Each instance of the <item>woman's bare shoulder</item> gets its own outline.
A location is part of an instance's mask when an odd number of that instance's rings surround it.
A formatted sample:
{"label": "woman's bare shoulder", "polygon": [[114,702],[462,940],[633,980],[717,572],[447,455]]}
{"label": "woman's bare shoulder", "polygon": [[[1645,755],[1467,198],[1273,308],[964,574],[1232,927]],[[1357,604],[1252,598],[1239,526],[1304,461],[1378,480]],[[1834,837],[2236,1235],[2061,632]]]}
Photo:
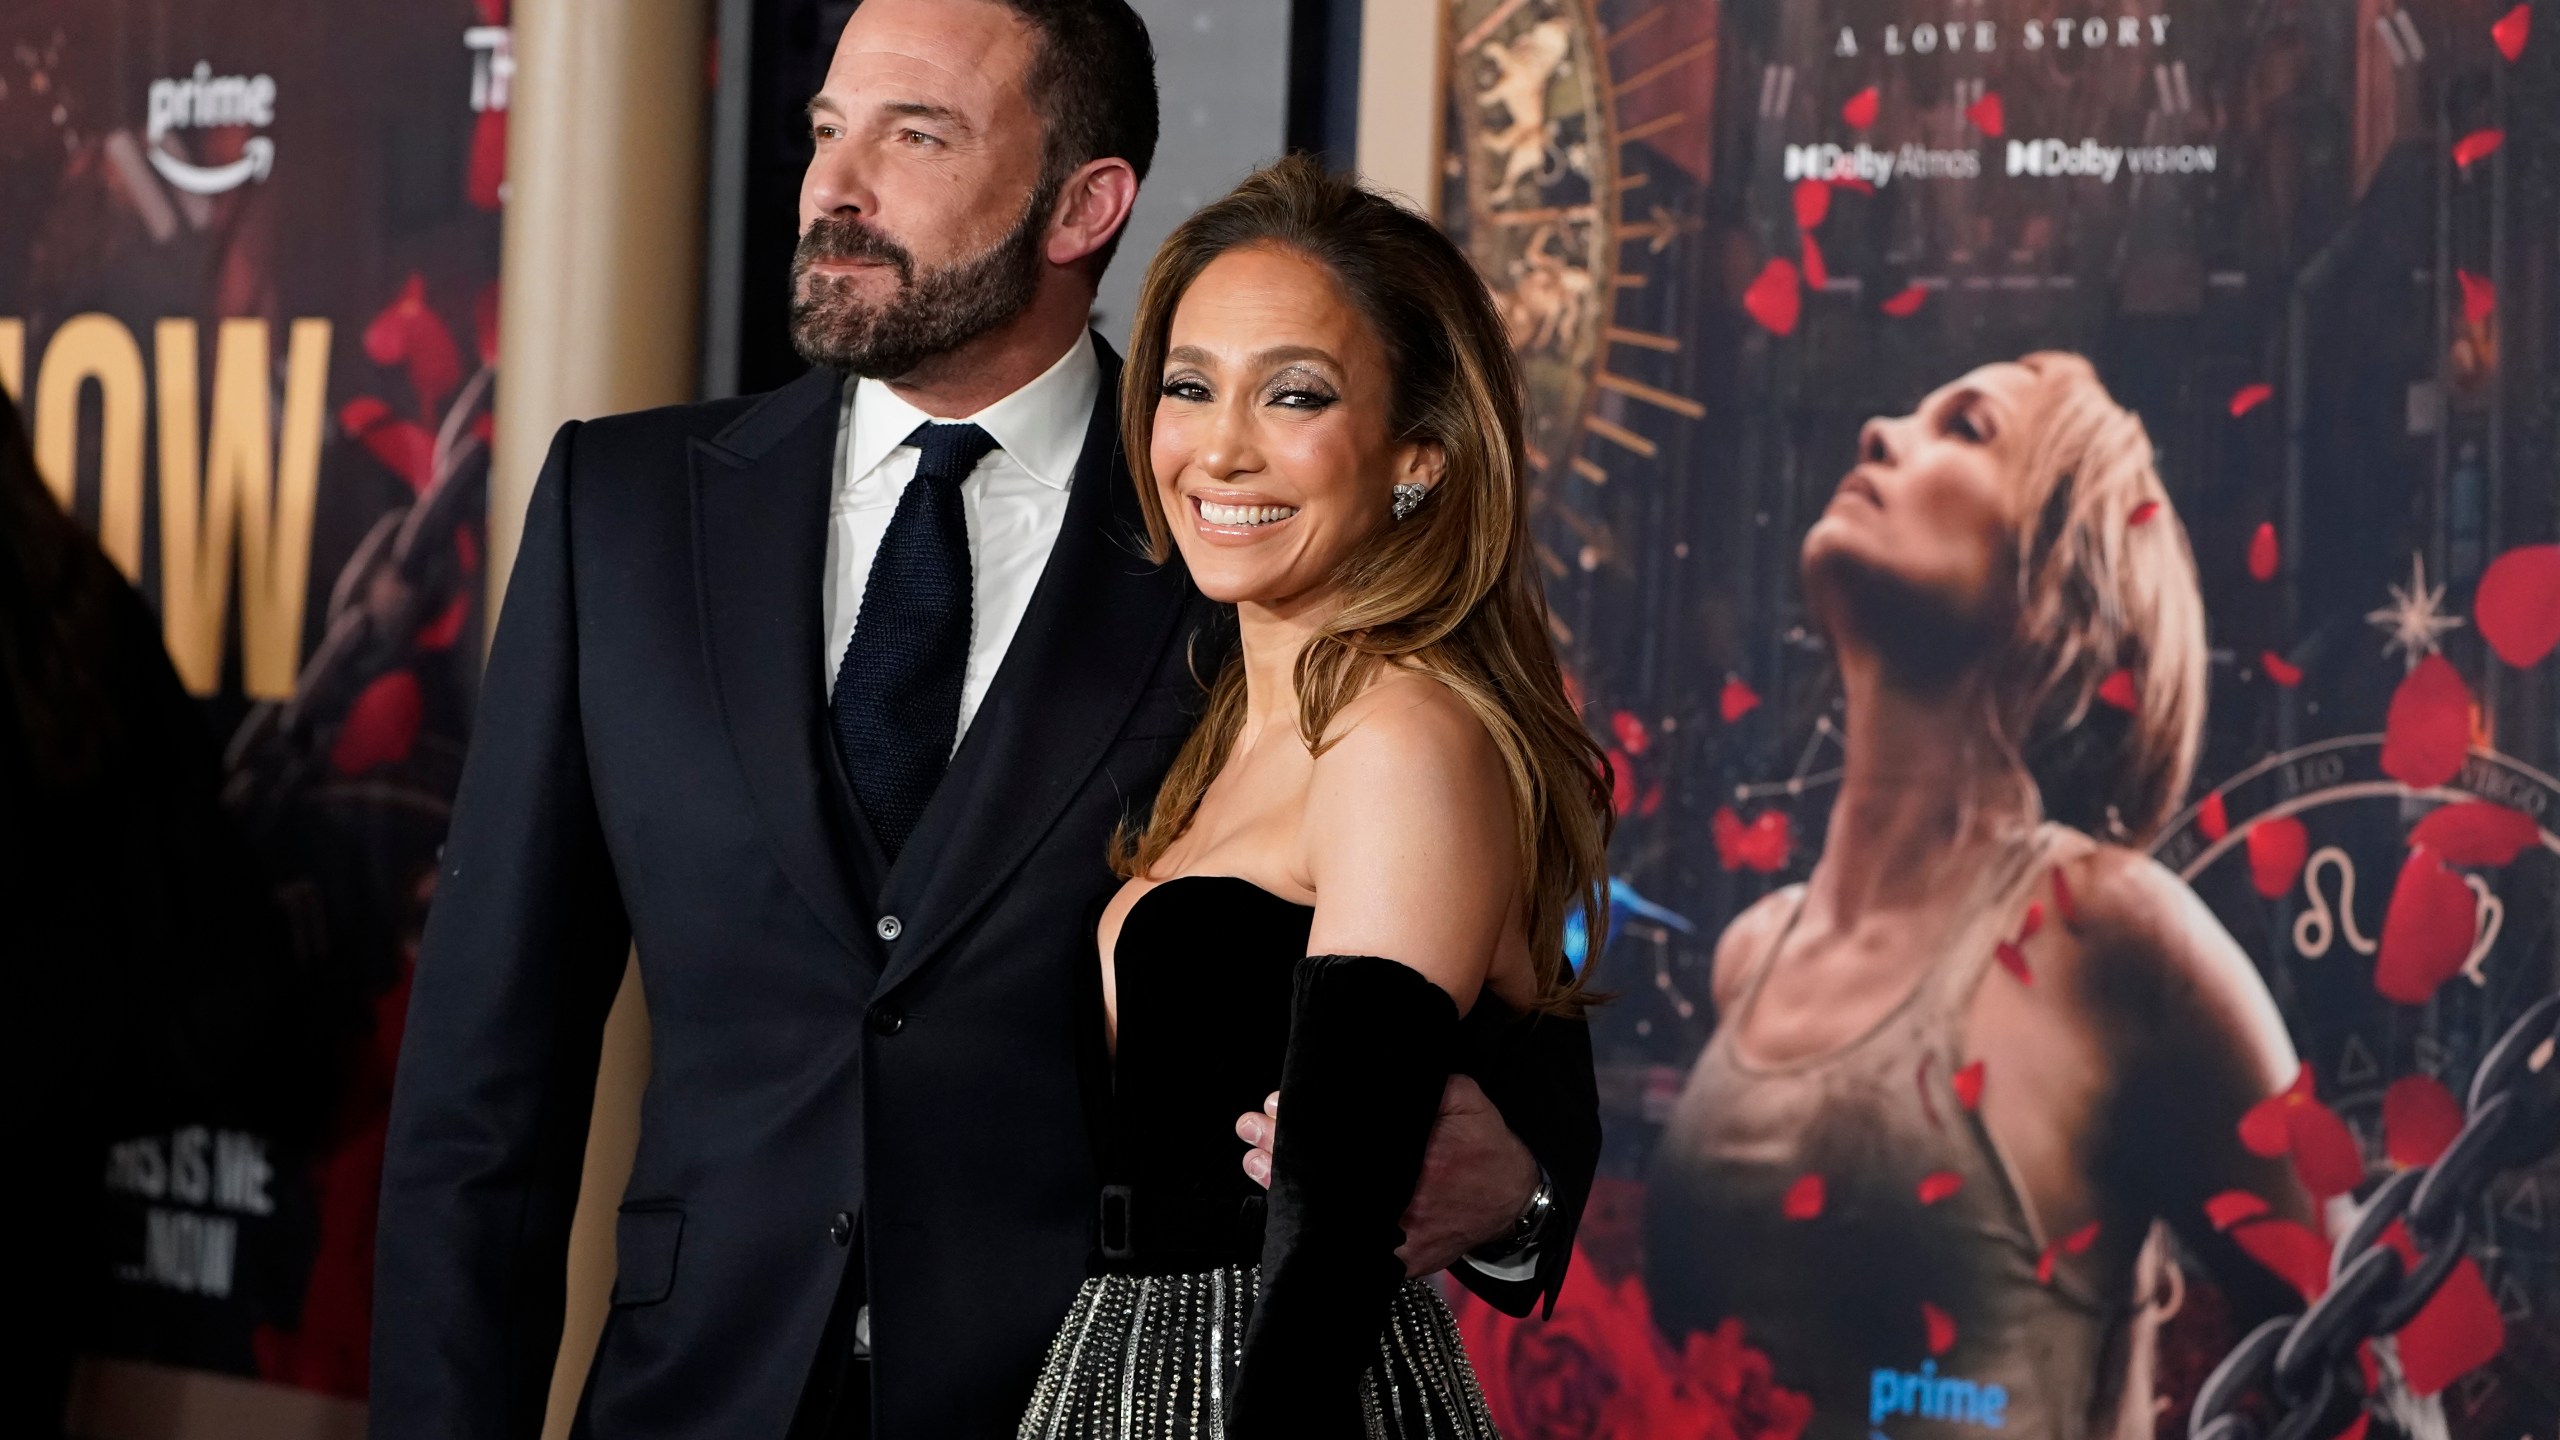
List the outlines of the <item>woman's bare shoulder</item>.
{"label": "woman's bare shoulder", "polygon": [[1713,961],[1711,987],[1719,1009],[1728,1009],[1739,1000],[1757,964],[1779,940],[1802,898],[1804,886],[1801,882],[1771,891],[1748,906],[1728,924],[1718,940]]}

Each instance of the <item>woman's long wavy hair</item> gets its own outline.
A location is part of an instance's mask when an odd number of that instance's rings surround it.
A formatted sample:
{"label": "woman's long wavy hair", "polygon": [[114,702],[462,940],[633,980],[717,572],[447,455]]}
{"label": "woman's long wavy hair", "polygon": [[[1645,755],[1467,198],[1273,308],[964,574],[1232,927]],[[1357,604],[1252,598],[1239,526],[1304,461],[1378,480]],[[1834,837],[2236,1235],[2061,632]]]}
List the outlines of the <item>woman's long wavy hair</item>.
{"label": "woman's long wavy hair", "polygon": [[2087,359],[2068,352],[2039,352],[2020,361],[2039,381],[2026,422],[2033,437],[2025,463],[2016,556],[2016,620],[1994,680],[2001,733],[2022,757],[2051,816],[2118,843],[2147,844],[2182,802],[2197,761],[2207,696],[2208,649],[2203,605],[2190,544],[2156,468],[2153,446],[2140,419],[2115,401]]}
{"label": "woman's long wavy hair", "polygon": [[[1337,714],[1388,664],[1432,675],[1468,704],[1500,750],[1510,779],[1526,896],[1524,920],[1542,1011],[1570,1014],[1586,1002],[1582,981],[1563,961],[1566,917],[1580,908],[1592,932],[1587,954],[1600,954],[1611,812],[1604,757],[1567,699],[1527,525],[1523,381],[1490,295],[1465,255],[1431,223],[1304,156],[1294,156],[1261,170],[1177,228],[1154,257],[1141,291],[1122,390],[1122,425],[1155,559],[1174,554],[1165,505],[1148,454],[1173,316],[1190,285],[1219,256],[1247,246],[1280,247],[1321,264],[1384,346],[1393,383],[1389,425],[1399,443],[1436,442],[1446,458],[1441,480],[1411,517],[1384,525],[1346,560],[1339,575],[1343,606],[1309,641],[1296,662],[1300,738],[1320,755]],[[1215,678],[1206,714],[1173,763],[1144,826],[1119,836],[1113,862],[1126,877],[1149,873],[1189,824],[1239,736],[1246,711],[1246,677],[1238,655]]]}

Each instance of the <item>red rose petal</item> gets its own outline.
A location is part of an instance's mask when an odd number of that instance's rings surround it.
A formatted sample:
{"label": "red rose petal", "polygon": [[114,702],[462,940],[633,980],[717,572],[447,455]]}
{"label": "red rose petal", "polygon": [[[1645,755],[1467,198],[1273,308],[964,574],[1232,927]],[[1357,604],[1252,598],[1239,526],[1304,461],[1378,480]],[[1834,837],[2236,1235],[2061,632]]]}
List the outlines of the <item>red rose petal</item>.
{"label": "red rose petal", "polygon": [[1933,1205],[1958,1193],[1963,1187],[1963,1177],[1955,1171],[1941,1171],[1931,1172],[1919,1182],[1916,1191],[1918,1202],[1924,1206]]}
{"label": "red rose petal", "polygon": [[2272,397],[2274,390],[2272,384],[2265,382],[2256,382],[2241,387],[2231,396],[2228,408],[2232,418],[2241,418]]}
{"label": "red rose petal", "polygon": [[2005,135],[2005,108],[2000,94],[1995,91],[1987,91],[1964,111],[1965,119],[1985,135],[1996,138]]}
{"label": "red rose petal", "polygon": [[2208,794],[2198,807],[2197,822],[2199,831],[2208,842],[2219,841],[2228,834],[2229,826],[2224,796],[2219,791]]}
{"label": "red rose petal", "polygon": [[1832,188],[1828,180],[1807,178],[1798,182],[1793,191],[1793,207],[1796,223],[1800,230],[1810,231],[1819,228],[1827,217],[1832,197]]}
{"label": "red rose petal", "polygon": [[1926,301],[1928,293],[1926,289],[1913,283],[1882,302],[1878,308],[1885,314],[1898,318],[1906,318],[1917,313]]}
{"label": "red rose petal", "polygon": [[1931,1303],[1923,1302],[1922,1308],[1928,1353],[1932,1356],[1943,1356],[1957,1341],[1957,1328],[1952,1318],[1943,1310]]}
{"label": "red rose petal", "polygon": [[2153,519],[2161,509],[2161,503],[2156,500],[2146,500],[2137,505],[2128,518],[2128,526],[2141,526]]}
{"label": "red rose petal", "polygon": [[2285,1090],[2256,1102],[2244,1115],[2238,1126],[2237,1132],[2245,1147],[2257,1156],[2271,1158],[2285,1154],[2290,1144],[2288,1112],[2292,1106],[2313,1098],[2309,1066],[2299,1065],[2294,1081]]}
{"label": "red rose petal", "polygon": [[494,213],[502,207],[508,127],[508,110],[494,107],[479,113],[475,120],[466,174],[466,198],[476,208]]}
{"label": "red rose petal", "polygon": [[2131,671],[2119,668],[2106,677],[2099,688],[2098,695],[2102,701],[2121,711],[2132,712],[2138,707],[2139,697]]}
{"label": "red rose petal", "polygon": [[2513,862],[2520,853],[2538,843],[2540,836],[2538,822],[2520,810],[2486,801],[2466,801],[2438,807],[2420,820],[2411,830],[2407,843],[2430,850],[2449,864],[2467,866],[2502,866]]}
{"label": "red rose petal", "polygon": [[2386,1154],[2394,1164],[2412,1168],[2433,1163],[2450,1144],[2463,1126],[2464,1114],[2460,1103],[2440,1081],[2419,1073],[2395,1081],[2386,1091],[2382,1107]]}
{"label": "red rose petal", "polygon": [[2529,3],[2518,3],[2491,27],[2492,40],[2504,58],[2511,64],[2519,60],[2529,39],[2531,22],[2531,8]]}
{"label": "red rose petal", "polygon": [[331,764],[341,775],[360,775],[378,766],[405,761],[414,745],[423,717],[422,693],[416,677],[407,670],[395,670],[376,679],[358,695],[330,752]]}
{"label": "red rose petal", "polygon": [[2509,550],[2490,565],[2476,590],[2474,621],[2493,650],[2505,663],[2521,668],[2537,664],[2560,645],[2560,544],[2537,544]]}
{"label": "red rose petal", "polygon": [[2467,270],[2456,270],[2462,297],[2462,309],[2465,320],[2474,327],[2482,324],[2494,313],[2496,301],[2495,288],[2490,280]]}
{"label": "red rose petal", "polygon": [[437,653],[450,649],[459,637],[466,617],[469,596],[458,593],[443,614],[417,632],[414,643],[422,652]]}
{"label": "red rose petal", "polygon": [[2247,831],[2246,844],[2253,886],[2264,899],[2280,899],[2291,891],[2308,857],[2308,831],[2301,820],[2289,816],[2254,822]]}
{"label": "red rose petal", "polygon": [[2237,1224],[2269,1215],[2272,1209],[2266,1200],[2251,1192],[2234,1190],[2220,1193],[2208,1199],[2204,1208],[2209,1221],[2217,1231],[2227,1231]]}
{"label": "red rose petal", "polygon": [[2302,1100],[2290,1106],[2286,1112],[2289,1148],[2295,1172],[2307,1191],[2320,1201],[2352,1191],[2365,1177],[2363,1158],[2353,1134],[2331,1108],[2315,1100]]}
{"label": "red rose petal", "polygon": [[1788,1220],[1807,1221],[1817,1217],[1822,1213],[1826,1200],[1826,1187],[1823,1177],[1817,1173],[1808,1173],[1799,1177],[1788,1189],[1782,1203],[1782,1212]]}
{"label": "red rose petal", "polygon": [[2397,687],[2389,706],[2380,766],[2386,774],[2413,788],[2424,789],[2446,784],[2461,771],[2470,738],[2472,694],[2458,672],[2438,653],[2424,657]]}
{"label": "red rose petal", "polygon": [[2075,897],[2062,865],[2056,864],[2050,871],[2051,887],[2055,897],[2058,911],[2066,927],[2076,928],[2078,920]]}
{"label": "red rose petal", "polygon": [[1864,129],[1873,125],[1878,117],[1880,108],[1880,95],[1878,87],[1871,85],[1854,94],[1842,107],[1841,114],[1845,122],[1853,128]]}
{"label": "red rose petal", "polygon": [[1782,257],[1771,259],[1741,297],[1744,308],[1763,328],[1773,334],[1784,336],[1794,333],[1800,318],[1802,304],[1799,271],[1793,262]]}
{"label": "red rose petal", "polygon": [[1807,233],[1800,236],[1800,262],[1803,280],[1807,288],[1818,291],[1828,286],[1829,275],[1823,254],[1813,235]]}
{"label": "red rose petal", "polygon": [[1761,704],[1761,698],[1751,687],[1736,676],[1728,675],[1719,694],[1719,714],[1726,724],[1734,723]]}
{"label": "red rose petal", "polygon": [[389,405],[374,396],[364,395],[349,400],[339,411],[338,419],[341,430],[351,435],[360,435],[389,417],[391,413]]}
{"label": "red rose petal", "polygon": [[2408,1387],[2418,1396],[2432,1395],[2498,1356],[2504,1348],[2504,1321],[2475,1261],[2467,1257],[2457,1263],[2438,1292],[2396,1336]]}
{"label": "red rose petal", "polygon": [[2093,1246],[2101,1231],[2101,1222],[2091,1221],[2064,1239],[2062,1246],[2065,1253],[2076,1255],[2083,1254]]}
{"label": "red rose petal", "polygon": [[2303,671],[2272,650],[2262,651],[2261,663],[2269,678],[2280,687],[2289,689],[2297,687],[2303,678]]}
{"label": "red rose petal", "polygon": [[2505,137],[2503,129],[2483,128],[2469,133],[2455,144],[2452,151],[2452,157],[2457,165],[2464,170],[2493,154],[2502,147]]}
{"label": "red rose petal", "polygon": [[1984,1061],[1974,1060],[1956,1071],[1951,1082],[1953,1090],[1960,1104],[1968,1111],[1977,1110],[1982,1094],[1985,1075]]}
{"label": "red rose petal", "polygon": [[2043,921],[2043,909],[2041,903],[2030,901],[2023,914],[2017,939],[2022,946],[2033,938],[2040,932]]}
{"label": "red rose petal", "polygon": [[1605,757],[1610,771],[1613,814],[1623,815],[1634,807],[1637,795],[1634,760],[1622,750],[1614,747],[1607,751]]}
{"label": "red rose petal", "polygon": [[1720,808],[1711,821],[1711,831],[1722,865],[1727,870],[1748,869],[1758,873],[1775,873],[1785,867],[1792,847],[1791,827],[1784,811],[1772,808],[1745,824],[1730,807]]}
{"label": "red rose petal", "polygon": [[2237,1226],[2229,1232],[2236,1244],[2254,1259],[2292,1285],[2306,1300],[2316,1300],[2328,1284],[2329,1245],[2304,1225],[2288,1219],[2258,1219]]}
{"label": "red rose petal", "polygon": [[2263,522],[2253,532],[2247,554],[2247,568],[2252,578],[2261,582],[2269,581],[2276,575],[2280,562],[2280,550],[2276,531],[2272,523]]}
{"label": "red rose petal", "polygon": [[1621,749],[1630,755],[1642,755],[1649,746],[1650,735],[1644,723],[1631,712],[1622,709],[1613,712],[1610,721],[1613,735]]}
{"label": "red rose petal", "polygon": [[2374,974],[2375,989],[2386,998],[2404,1005],[2423,1005],[2444,982],[2460,971],[2476,938],[2477,913],[2473,893],[2463,880],[2423,847],[2410,853],[2396,882],[2380,939]]}
{"label": "red rose petal", "polygon": [[2012,942],[2002,941],[1996,946],[1995,957],[2001,967],[2023,985],[2032,985],[2032,975],[2027,958],[2022,949]]}

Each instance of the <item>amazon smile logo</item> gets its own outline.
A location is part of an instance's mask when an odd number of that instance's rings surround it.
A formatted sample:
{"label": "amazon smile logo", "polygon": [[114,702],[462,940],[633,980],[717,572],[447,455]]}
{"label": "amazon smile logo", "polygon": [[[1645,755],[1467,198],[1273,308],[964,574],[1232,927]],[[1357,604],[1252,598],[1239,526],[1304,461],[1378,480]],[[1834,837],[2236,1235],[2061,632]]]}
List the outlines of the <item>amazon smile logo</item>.
{"label": "amazon smile logo", "polygon": [[210,166],[194,164],[170,148],[166,138],[175,131],[234,127],[265,128],[273,124],[276,86],[271,76],[214,76],[208,63],[198,62],[190,76],[152,81],[148,93],[147,154],[150,164],[170,184],[197,195],[219,195],[254,180],[264,181],[273,166],[274,142],[267,135],[252,135],[244,143],[240,157],[224,165]]}

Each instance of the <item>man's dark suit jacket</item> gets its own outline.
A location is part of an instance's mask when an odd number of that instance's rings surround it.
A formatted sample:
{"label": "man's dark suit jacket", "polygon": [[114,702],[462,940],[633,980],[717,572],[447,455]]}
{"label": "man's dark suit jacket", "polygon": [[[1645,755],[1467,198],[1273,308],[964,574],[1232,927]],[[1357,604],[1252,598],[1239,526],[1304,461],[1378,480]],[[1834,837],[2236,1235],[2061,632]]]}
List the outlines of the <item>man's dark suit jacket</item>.
{"label": "man's dark suit jacket", "polygon": [[[1198,708],[1191,639],[1210,616],[1179,565],[1147,562],[1115,432],[1118,360],[1103,346],[1104,381],[1058,542],[1007,656],[916,833],[893,866],[868,834],[831,745],[821,680],[820,595],[842,377],[823,370],[763,397],[669,408],[563,427],[531,501],[410,1005],[392,1113],[380,1219],[371,1429],[381,1440],[498,1440],[537,1434],[561,1329],[566,1239],[577,1194],[603,1021],[635,940],[653,1036],[640,1144],[617,1226],[619,1277],[582,1406],[581,1429],[602,1437],[782,1437],[792,1424],[854,1242],[863,1244],[875,1350],[873,1428],[880,1436],[1010,1437],[1045,1348],[1086,1270],[1097,1190],[1093,1118],[1106,1082],[1091,917],[1115,884],[1104,857],[1112,828],[1150,797]],[[1485,1083],[1558,1184],[1568,1215],[1531,1283],[1470,1282],[1516,1314],[1553,1295],[1599,1146],[1586,1030],[1544,1022]]]}

